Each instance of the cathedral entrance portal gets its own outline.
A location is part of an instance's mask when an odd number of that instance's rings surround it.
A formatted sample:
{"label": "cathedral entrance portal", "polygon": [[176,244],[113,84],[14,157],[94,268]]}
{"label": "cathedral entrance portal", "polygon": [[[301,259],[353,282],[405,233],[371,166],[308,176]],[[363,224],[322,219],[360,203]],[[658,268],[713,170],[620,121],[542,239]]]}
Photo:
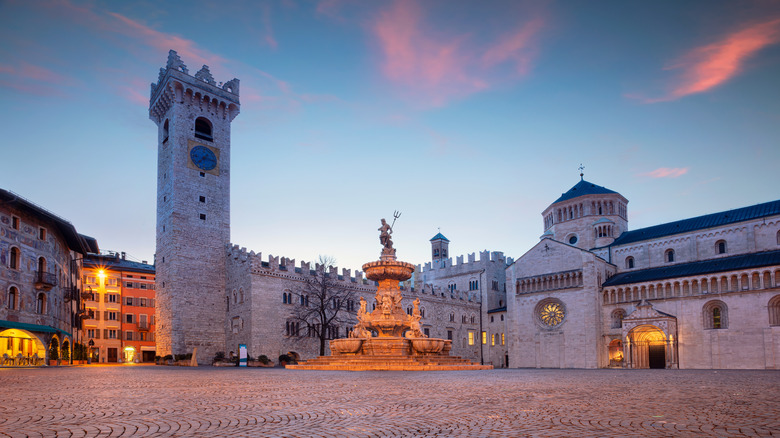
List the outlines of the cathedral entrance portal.
{"label": "cathedral entrance portal", "polygon": [[630,359],[632,368],[653,368],[662,369],[667,368],[666,353],[668,343],[666,335],[659,328],[652,325],[645,325],[636,327],[629,332],[627,344],[630,344]]}

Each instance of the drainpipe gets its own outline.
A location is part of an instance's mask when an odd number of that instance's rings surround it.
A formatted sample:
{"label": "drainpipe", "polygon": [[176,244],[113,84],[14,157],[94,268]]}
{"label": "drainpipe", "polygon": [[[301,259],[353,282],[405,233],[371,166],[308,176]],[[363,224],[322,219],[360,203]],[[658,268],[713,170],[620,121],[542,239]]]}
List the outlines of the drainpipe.
{"label": "drainpipe", "polygon": [[479,324],[480,329],[479,332],[480,354],[480,364],[484,366],[484,347],[485,343],[483,341],[483,311],[484,299],[482,295],[483,281],[482,277],[486,269],[482,269],[479,275],[479,283],[480,301]]}

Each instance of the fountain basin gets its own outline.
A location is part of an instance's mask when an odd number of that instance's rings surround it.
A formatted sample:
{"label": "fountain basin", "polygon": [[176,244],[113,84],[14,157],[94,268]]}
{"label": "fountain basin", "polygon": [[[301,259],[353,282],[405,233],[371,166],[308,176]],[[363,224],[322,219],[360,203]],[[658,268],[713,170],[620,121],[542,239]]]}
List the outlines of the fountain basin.
{"label": "fountain basin", "polygon": [[388,280],[405,281],[410,279],[415,269],[414,264],[391,260],[386,261],[378,261],[366,263],[362,267],[367,279],[374,281]]}
{"label": "fountain basin", "polygon": [[412,338],[411,341],[413,349],[417,352],[421,354],[437,354],[441,352],[445,344],[445,340],[436,338]]}
{"label": "fountain basin", "polygon": [[333,355],[355,354],[361,349],[364,340],[360,338],[343,338],[341,339],[335,339],[330,341],[330,348]]}

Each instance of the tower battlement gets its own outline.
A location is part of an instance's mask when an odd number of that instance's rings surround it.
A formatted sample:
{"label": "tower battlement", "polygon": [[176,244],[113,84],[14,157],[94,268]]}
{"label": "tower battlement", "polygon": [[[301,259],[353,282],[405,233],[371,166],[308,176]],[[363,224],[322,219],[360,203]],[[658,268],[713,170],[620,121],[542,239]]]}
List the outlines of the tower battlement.
{"label": "tower battlement", "polygon": [[196,104],[202,109],[212,114],[231,121],[238,115],[240,106],[239,97],[239,79],[234,78],[224,83],[217,83],[211,74],[209,67],[205,65],[193,76],[189,76],[189,71],[175,50],[170,50],[166,67],[160,69],[157,83],[151,83],[150,104],[149,110],[151,119],[159,124],[163,119],[173,103],[183,103]]}
{"label": "tower battlement", "polygon": [[[296,267],[296,259],[279,256],[268,255],[264,258],[261,252],[256,253],[238,245],[228,244],[227,249],[227,257],[239,261],[250,263],[253,270],[261,270],[282,273],[295,273],[303,275],[314,275],[315,273],[323,270],[323,266],[317,263],[308,262],[301,260]],[[340,280],[349,281],[353,283],[374,284],[374,282],[366,279],[363,272],[358,270],[353,271],[349,269],[330,266],[327,274],[332,277],[336,277]]]}
{"label": "tower battlement", "polygon": [[467,254],[467,261],[464,262],[464,255],[456,256],[454,264],[452,258],[441,259],[440,263],[433,264],[432,262],[428,262],[423,265],[417,265],[418,270],[422,273],[435,272],[438,274],[451,275],[463,274],[471,271],[484,268],[487,263],[497,263],[504,264],[505,268],[513,263],[513,259],[504,256],[503,252],[486,250],[479,252],[479,258],[477,261],[476,253]]}

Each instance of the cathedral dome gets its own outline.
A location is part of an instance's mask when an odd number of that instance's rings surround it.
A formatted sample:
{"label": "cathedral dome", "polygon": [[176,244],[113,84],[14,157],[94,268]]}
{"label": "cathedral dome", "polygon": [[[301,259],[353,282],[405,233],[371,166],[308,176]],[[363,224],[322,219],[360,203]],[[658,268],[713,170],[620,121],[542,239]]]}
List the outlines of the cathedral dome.
{"label": "cathedral dome", "polygon": [[602,194],[618,194],[617,192],[584,180],[583,179],[565,193],[564,193],[552,204],[570,200],[574,198],[587,195]]}

